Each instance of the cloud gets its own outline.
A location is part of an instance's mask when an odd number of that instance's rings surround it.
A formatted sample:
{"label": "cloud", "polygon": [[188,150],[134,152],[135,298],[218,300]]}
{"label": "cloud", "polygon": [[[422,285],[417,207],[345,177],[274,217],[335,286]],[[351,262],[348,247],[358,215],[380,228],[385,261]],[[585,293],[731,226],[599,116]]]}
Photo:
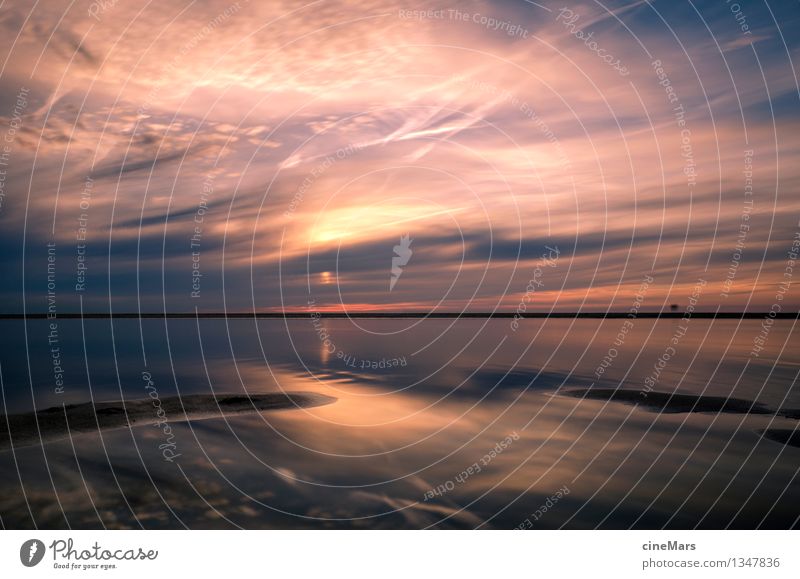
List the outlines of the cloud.
{"label": "cloud", "polygon": [[[798,46],[783,32],[797,17],[779,11],[780,29],[763,10],[749,14],[752,34],[744,34],[729,10],[703,3],[699,13],[688,6],[657,6],[647,2],[581,3],[569,7],[576,19],[571,28],[557,6],[473,1],[450,9],[419,0],[401,9],[388,2],[232,2],[217,0],[183,6],[141,7],[121,1],[90,15],[90,3],[18,3],[0,10],[6,66],[0,78],[4,95],[30,83],[32,98],[16,134],[0,220],[21,248],[24,218],[27,255],[36,256],[53,236],[63,248],[63,260],[73,261],[79,218],[86,217],[92,276],[108,278],[108,254],[115,256],[111,286],[125,288],[130,278],[164,270],[163,294],[177,308],[186,307],[187,282],[200,262],[207,288],[201,307],[217,307],[226,280],[228,308],[248,307],[251,284],[261,307],[302,306],[310,288],[323,307],[515,307],[543,243],[559,244],[565,255],[540,305],[609,307],[611,296],[632,297],[643,269],[660,275],[654,294],[664,300],[690,286],[702,272],[718,284],[724,281],[744,215],[745,151],[752,150],[753,216],[729,309],[764,306],[781,278],[786,241],[794,235],[800,202],[788,192],[800,182],[796,81],[787,71]],[[415,253],[394,292],[385,291],[392,246],[406,233],[415,239]],[[22,261],[10,255],[16,272],[0,290],[13,297]],[[88,178],[95,181],[89,210],[81,208]],[[621,59],[629,75],[608,65],[603,54]],[[2,127],[11,123],[11,102],[3,101]],[[88,303],[103,303],[103,294],[88,293]],[[124,288],[118,298],[129,307],[131,296]],[[337,272],[323,284],[316,275]]]}

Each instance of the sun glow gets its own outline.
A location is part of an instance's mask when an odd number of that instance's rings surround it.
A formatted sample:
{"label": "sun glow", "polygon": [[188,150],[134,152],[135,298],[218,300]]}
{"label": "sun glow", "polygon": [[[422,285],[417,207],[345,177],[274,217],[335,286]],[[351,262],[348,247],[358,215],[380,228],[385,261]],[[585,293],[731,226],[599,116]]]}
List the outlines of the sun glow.
{"label": "sun glow", "polygon": [[[311,239],[313,244],[321,244],[337,241],[362,242],[369,239],[381,238],[393,232],[393,227],[414,222],[422,222],[446,215],[450,215],[463,211],[463,208],[449,208],[422,214],[417,214],[419,206],[408,206],[393,206],[389,208],[370,208],[358,211],[347,209],[337,211],[332,214],[326,214],[321,223],[312,230]],[[422,223],[423,228],[435,225],[438,221],[428,224]]]}

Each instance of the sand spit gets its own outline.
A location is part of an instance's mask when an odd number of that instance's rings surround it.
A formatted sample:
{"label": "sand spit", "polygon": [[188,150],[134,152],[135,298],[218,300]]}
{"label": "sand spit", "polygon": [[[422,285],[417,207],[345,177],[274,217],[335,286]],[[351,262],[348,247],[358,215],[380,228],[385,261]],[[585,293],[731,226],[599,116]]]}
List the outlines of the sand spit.
{"label": "sand spit", "polygon": [[63,405],[35,412],[19,414],[0,415],[0,451],[9,450],[13,442],[13,447],[29,446],[61,439],[85,433],[95,433],[99,431],[162,423],[166,420],[171,423],[266,411],[319,406],[333,403],[337,398],[310,392],[289,392],[249,395],[232,394],[202,395],[197,394],[159,399],[159,405],[151,398],[117,401]]}
{"label": "sand spit", "polygon": [[[795,420],[800,419],[800,409],[787,409],[773,410],[760,403],[744,399],[669,393],[652,391],[648,392],[622,389],[574,389],[559,393],[567,396],[597,400],[605,400],[639,406],[648,411],[667,414],[678,413],[722,413],[768,415]],[[773,428],[756,431],[764,438],[790,446],[800,447],[800,432],[790,429]]]}
{"label": "sand spit", "polygon": [[[713,396],[707,396],[669,393],[653,391],[647,392],[636,390],[614,389],[578,389],[561,392],[567,396],[597,400],[607,400],[640,406],[648,410],[663,413],[678,413],[701,412],[773,415],[777,413],[760,403],[742,399]],[[787,410],[789,414],[795,411]]]}
{"label": "sand spit", "polygon": [[774,429],[767,429],[758,432],[765,438],[789,446],[800,447],[800,431],[791,429]]}

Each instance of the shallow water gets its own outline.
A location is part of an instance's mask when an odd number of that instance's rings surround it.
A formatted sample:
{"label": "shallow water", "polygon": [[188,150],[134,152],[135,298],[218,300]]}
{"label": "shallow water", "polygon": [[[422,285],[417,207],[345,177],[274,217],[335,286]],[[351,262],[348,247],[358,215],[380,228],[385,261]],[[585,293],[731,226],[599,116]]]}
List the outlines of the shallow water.
{"label": "shallow water", "polygon": [[[760,437],[759,430],[796,428],[797,421],[774,414],[661,413],[616,401],[581,399],[559,394],[572,388],[613,388],[729,397],[756,402],[774,411],[800,408],[796,381],[800,364],[794,321],[775,321],[758,356],[753,355],[754,340],[762,330],[761,321],[691,320],[684,335],[677,320],[636,320],[630,332],[617,339],[624,320],[527,320],[515,331],[508,320],[170,320],[58,320],[58,343],[49,342],[49,321],[0,321],[3,402],[9,414],[86,401],[145,398],[148,380],[161,397],[190,394],[292,391],[311,391],[337,397],[333,405],[171,424],[178,459],[163,459],[163,429],[148,427],[111,431],[0,453],[0,515],[4,527],[75,528],[289,527],[437,528],[629,528],[786,528],[798,525],[800,449]],[[57,392],[54,353],[64,377],[63,392]]]}

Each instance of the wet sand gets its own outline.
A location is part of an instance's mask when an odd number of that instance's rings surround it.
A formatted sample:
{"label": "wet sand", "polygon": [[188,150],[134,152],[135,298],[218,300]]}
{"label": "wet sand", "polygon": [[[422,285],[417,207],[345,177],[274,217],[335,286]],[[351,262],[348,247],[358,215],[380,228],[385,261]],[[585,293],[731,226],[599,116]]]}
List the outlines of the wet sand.
{"label": "wet sand", "polygon": [[13,444],[14,448],[44,443],[86,433],[96,433],[100,431],[163,423],[181,422],[264,411],[320,406],[335,402],[336,398],[307,391],[248,395],[231,394],[207,395],[191,395],[158,399],[151,398],[58,406],[35,412],[7,415],[0,415],[0,451],[9,450]]}

